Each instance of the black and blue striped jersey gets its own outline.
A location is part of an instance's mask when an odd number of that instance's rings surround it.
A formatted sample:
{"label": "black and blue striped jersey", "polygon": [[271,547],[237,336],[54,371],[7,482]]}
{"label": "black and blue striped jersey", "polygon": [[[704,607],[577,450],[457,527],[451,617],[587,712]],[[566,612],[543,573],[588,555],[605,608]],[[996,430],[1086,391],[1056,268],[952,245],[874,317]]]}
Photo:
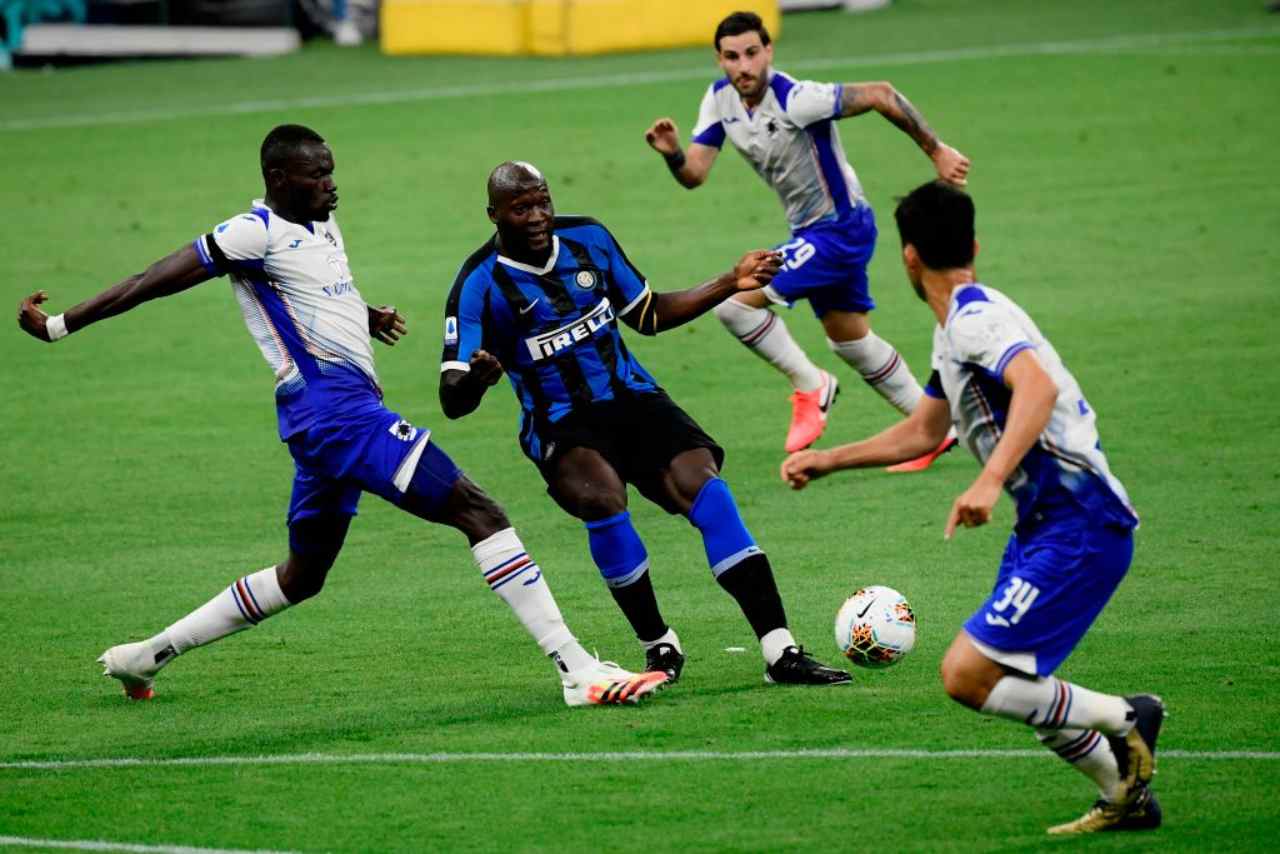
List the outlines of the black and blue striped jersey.
{"label": "black and blue striped jersey", "polygon": [[442,370],[469,370],[469,359],[478,348],[488,351],[502,362],[522,409],[521,444],[534,460],[541,456],[536,430],[537,422],[556,422],[578,409],[630,393],[656,392],[658,384],[627,349],[618,329],[618,320],[653,297],[644,276],[632,265],[611,233],[600,223],[588,217],[559,217],[555,218],[551,256],[540,269],[502,256],[493,238],[467,259],[454,282],[446,307]]}

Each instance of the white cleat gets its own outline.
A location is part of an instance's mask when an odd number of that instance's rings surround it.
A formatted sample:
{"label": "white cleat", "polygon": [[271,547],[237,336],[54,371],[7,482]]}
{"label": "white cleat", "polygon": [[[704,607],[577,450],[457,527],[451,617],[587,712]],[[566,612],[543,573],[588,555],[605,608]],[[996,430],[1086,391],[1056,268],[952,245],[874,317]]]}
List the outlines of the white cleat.
{"label": "white cleat", "polygon": [[144,641],[114,646],[105,651],[96,661],[104,666],[103,676],[119,680],[122,684],[125,695],[133,700],[147,700],[154,697],[153,683],[155,675],[175,654],[172,647],[167,647],[158,654],[153,652],[149,641]]}
{"label": "white cleat", "polygon": [[633,673],[625,670],[614,663],[598,661],[587,667],[568,673],[561,673],[564,701],[570,706],[598,705],[636,703],[642,698],[655,692],[671,680],[666,672]]}

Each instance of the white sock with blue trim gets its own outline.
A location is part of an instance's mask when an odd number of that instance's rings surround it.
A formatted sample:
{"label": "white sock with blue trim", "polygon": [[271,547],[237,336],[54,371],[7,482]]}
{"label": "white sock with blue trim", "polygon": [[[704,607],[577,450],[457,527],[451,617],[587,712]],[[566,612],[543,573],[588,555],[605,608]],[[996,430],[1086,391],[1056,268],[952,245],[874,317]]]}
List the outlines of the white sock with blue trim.
{"label": "white sock with blue trim", "polygon": [[545,654],[554,658],[566,673],[591,665],[595,660],[573,636],[566,624],[539,567],[528,554],[513,528],[507,528],[471,547],[476,563],[489,586],[511,609]]}
{"label": "white sock with blue trim", "polygon": [[177,655],[253,626],[290,606],[279,585],[276,566],[274,565],[236,580],[232,585],[202,606],[171,625],[163,632],[151,639],[157,653],[166,646],[171,646]]}
{"label": "white sock with blue trim", "polygon": [[861,339],[839,342],[827,339],[829,348],[858,372],[862,379],[902,414],[909,415],[915,408],[923,394],[923,389],[912,374],[906,362],[891,344],[870,331]]}
{"label": "white sock with blue trim", "polygon": [[1133,708],[1121,697],[1098,693],[1051,676],[1034,679],[1016,676],[1004,676],[991,690],[982,708],[983,713],[1018,721],[1043,730],[1075,729],[1096,730],[1106,735],[1124,736],[1132,729],[1134,717]]}
{"label": "white sock with blue trim", "polygon": [[1047,747],[1097,784],[1102,799],[1115,802],[1124,792],[1117,760],[1109,741],[1098,731],[1068,728],[1055,730],[1037,729],[1037,738]]}
{"label": "white sock with blue trim", "polygon": [[823,384],[823,373],[795,342],[781,317],[769,309],[752,307],[731,298],[719,304],[714,310],[717,317],[731,333],[747,347],[786,376],[797,391],[809,392],[821,388]]}

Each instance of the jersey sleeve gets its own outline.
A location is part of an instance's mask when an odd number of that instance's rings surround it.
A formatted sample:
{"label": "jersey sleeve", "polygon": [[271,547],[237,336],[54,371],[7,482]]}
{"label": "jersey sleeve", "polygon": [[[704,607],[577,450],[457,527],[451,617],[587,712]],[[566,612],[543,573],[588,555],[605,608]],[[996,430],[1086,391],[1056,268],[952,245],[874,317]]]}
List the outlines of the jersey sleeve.
{"label": "jersey sleeve", "polygon": [[1011,313],[998,304],[985,301],[976,301],[960,307],[948,326],[952,356],[960,362],[979,368],[1003,383],[1003,374],[1009,363],[1017,354],[1034,346]]}
{"label": "jersey sleeve", "polygon": [[219,276],[230,273],[251,274],[263,272],[268,243],[267,221],[256,212],[238,215],[215,227],[213,231],[196,239],[193,243],[201,262],[212,276]]}
{"label": "jersey sleeve", "polygon": [[797,81],[787,93],[783,107],[788,117],[799,127],[806,127],[817,122],[838,118],[841,110],[842,84],[810,81]]}
{"label": "jersey sleeve", "polygon": [[693,131],[691,142],[713,147],[718,149],[722,147],[725,137],[725,131],[719,113],[719,109],[716,100],[716,85],[712,84],[707,90],[701,102],[698,119]]}
{"label": "jersey sleeve", "polygon": [[602,233],[601,243],[607,255],[610,275],[609,296],[618,317],[624,316],[634,309],[650,291],[646,278],[630,261],[612,234],[602,225],[597,225]]}
{"label": "jersey sleeve", "polygon": [[470,357],[478,350],[482,349],[485,295],[489,284],[481,270],[474,270],[467,274],[460,275],[449,295],[446,306],[441,372],[452,370],[470,371]]}
{"label": "jersey sleeve", "polygon": [[940,372],[936,369],[933,369],[923,389],[924,394],[932,398],[945,401],[946,395],[943,389]]}

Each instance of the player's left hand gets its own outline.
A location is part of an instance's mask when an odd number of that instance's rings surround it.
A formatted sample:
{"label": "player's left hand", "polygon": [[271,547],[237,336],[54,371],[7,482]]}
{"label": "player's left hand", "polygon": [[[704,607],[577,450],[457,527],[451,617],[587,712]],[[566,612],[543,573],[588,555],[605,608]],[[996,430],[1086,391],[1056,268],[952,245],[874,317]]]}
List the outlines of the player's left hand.
{"label": "player's left hand", "polygon": [[944,534],[944,538],[949,540],[958,526],[971,527],[978,527],[990,521],[994,507],[998,500],[1002,487],[1000,483],[992,483],[985,477],[980,475],[970,487],[955,500],[948,518]]}
{"label": "player's left hand", "polygon": [[782,480],[794,490],[801,490],[812,480],[822,477],[831,470],[826,460],[824,451],[807,449],[793,453],[785,459],[781,466],[780,472]]}
{"label": "player's left hand", "polygon": [[959,187],[966,187],[970,160],[959,151],[940,141],[931,156],[939,177],[944,181]]}
{"label": "player's left hand", "polygon": [[399,337],[407,334],[405,318],[399,314],[394,306],[368,306],[368,318],[369,332],[372,337],[387,345],[394,346]]}
{"label": "player's left hand", "polygon": [[737,290],[742,291],[757,290],[769,284],[781,267],[783,260],[781,253],[768,250],[756,250],[745,254],[735,266],[732,272]]}
{"label": "player's left hand", "polygon": [[38,307],[48,299],[47,292],[40,290],[22,300],[19,305],[17,320],[21,329],[39,340],[47,342],[51,341],[46,327],[48,314]]}

